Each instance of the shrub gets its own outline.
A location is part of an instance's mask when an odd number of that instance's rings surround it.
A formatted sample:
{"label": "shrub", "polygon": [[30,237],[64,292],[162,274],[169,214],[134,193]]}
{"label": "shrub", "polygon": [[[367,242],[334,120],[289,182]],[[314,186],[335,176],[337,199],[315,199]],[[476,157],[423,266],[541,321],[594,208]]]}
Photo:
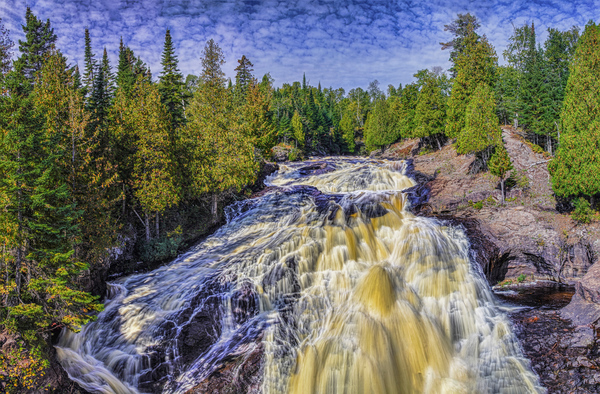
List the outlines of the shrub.
{"label": "shrub", "polygon": [[579,197],[573,204],[574,208],[575,208],[571,214],[572,219],[580,223],[586,224],[591,222],[592,214],[592,209],[590,208],[590,204],[584,197]]}
{"label": "shrub", "polygon": [[162,237],[150,240],[141,245],[140,256],[141,260],[147,263],[153,263],[167,260],[176,257],[178,253],[178,249],[182,241],[181,229],[179,226],[175,231],[168,233],[166,237]]}

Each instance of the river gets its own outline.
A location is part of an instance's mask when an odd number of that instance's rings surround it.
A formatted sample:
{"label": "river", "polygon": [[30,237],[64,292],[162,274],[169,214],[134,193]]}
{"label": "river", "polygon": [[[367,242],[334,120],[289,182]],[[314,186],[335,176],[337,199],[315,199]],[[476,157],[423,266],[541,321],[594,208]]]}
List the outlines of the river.
{"label": "river", "polygon": [[412,215],[406,190],[416,185],[408,175],[405,161],[332,158],[285,165],[265,181],[269,187],[262,196],[227,207],[228,222],[213,235],[171,263],[153,271],[121,278],[111,284],[104,311],[78,333],[64,332],[57,346],[60,361],[72,379],[92,393],[183,393],[200,385],[233,360],[239,365],[252,354],[254,380],[238,390],[242,392],[281,393],[523,393],[545,392],[521,350],[506,314],[469,253],[469,242],[463,231],[434,219]]}

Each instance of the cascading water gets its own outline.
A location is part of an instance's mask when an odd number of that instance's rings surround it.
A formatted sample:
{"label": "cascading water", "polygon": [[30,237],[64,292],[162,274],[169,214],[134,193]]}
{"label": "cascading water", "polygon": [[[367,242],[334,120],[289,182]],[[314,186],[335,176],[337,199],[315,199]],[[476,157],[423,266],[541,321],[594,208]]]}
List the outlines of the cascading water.
{"label": "cascading water", "polygon": [[64,332],[57,347],[59,358],[71,378],[90,392],[111,393],[165,392],[178,394],[192,389],[229,361],[253,357],[257,377],[252,385],[240,389],[246,391],[270,393],[517,393],[544,392],[523,356],[505,315],[499,309],[485,281],[469,258],[469,247],[464,232],[433,219],[416,217],[406,210],[407,196],[400,192],[415,185],[405,174],[405,162],[331,159],[285,166],[266,181],[273,188],[261,197],[235,205],[228,210],[228,223],[204,242],[170,264],[151,272],[122,278],[113,284],[103,313],[79,333]]}

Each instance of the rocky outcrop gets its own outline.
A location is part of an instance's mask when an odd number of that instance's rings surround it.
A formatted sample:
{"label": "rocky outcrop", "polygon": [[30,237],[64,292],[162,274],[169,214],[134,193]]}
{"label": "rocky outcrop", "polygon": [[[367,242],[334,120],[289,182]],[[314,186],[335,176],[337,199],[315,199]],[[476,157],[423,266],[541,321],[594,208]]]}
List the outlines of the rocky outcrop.
{"label": "rocky outcrop", "polygon": [[410,175],[420,183],[412,190],[408,190],[413,209],[421,214],[436,217],[464,227],[471,241],[474,255],[492,285],[506,278],[544,279],[573,284],[583,277],[600,254],[600,228],[599,224],[583,226],[572,221],[570,217],[557,211],[557,202],[553,194],[547,167],[548,157],[541,153],[534,152],[530,144],[511,128],[505,127],[503,131],[503,139],[515,169],[514,174],[509,184],[506,204],[502,207],[499,180],[487,172],[471,174],[474,156],[458,155],[452,145],[446,145],[440,150],[424,154],[417,153],[421,150],[418,140],[407,140],[386,150],[380,157],[410,159]]}
{"label": "rocky outcrop", "polygon": [[576,284],[576,293],[568,306],[561,310],[562,316],[572,320],[575,325],[582,326],[596,326],[600,318],[600,263],[593,265],[588,271],[581,281]]}

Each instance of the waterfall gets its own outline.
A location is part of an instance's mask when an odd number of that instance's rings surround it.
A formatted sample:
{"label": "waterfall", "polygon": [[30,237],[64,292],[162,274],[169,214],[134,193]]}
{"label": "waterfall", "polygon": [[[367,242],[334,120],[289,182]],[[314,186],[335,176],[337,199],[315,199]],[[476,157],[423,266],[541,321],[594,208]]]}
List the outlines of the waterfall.
{"label": "waterfall", "polygon": [[59,359],[70,377],[91,393],[186,393],[232,360],[254,360],[254,384],[239,390],[266,393],[517,393],[545,392],[523,355],[507,318],[469,255],[469,242],[462,230],[431,218],[417,217],[409,212],[406,190],[416,184],[406,174],[406,162],[332,158],[325,160],[288,164],[266,180],[271,190],[261,197],[233,206],[227,212],[228,222],[212,236],[171,263],[152,272],[122,278],[111,284],[104,311],[78,333],[64,332],[57,346]]}

